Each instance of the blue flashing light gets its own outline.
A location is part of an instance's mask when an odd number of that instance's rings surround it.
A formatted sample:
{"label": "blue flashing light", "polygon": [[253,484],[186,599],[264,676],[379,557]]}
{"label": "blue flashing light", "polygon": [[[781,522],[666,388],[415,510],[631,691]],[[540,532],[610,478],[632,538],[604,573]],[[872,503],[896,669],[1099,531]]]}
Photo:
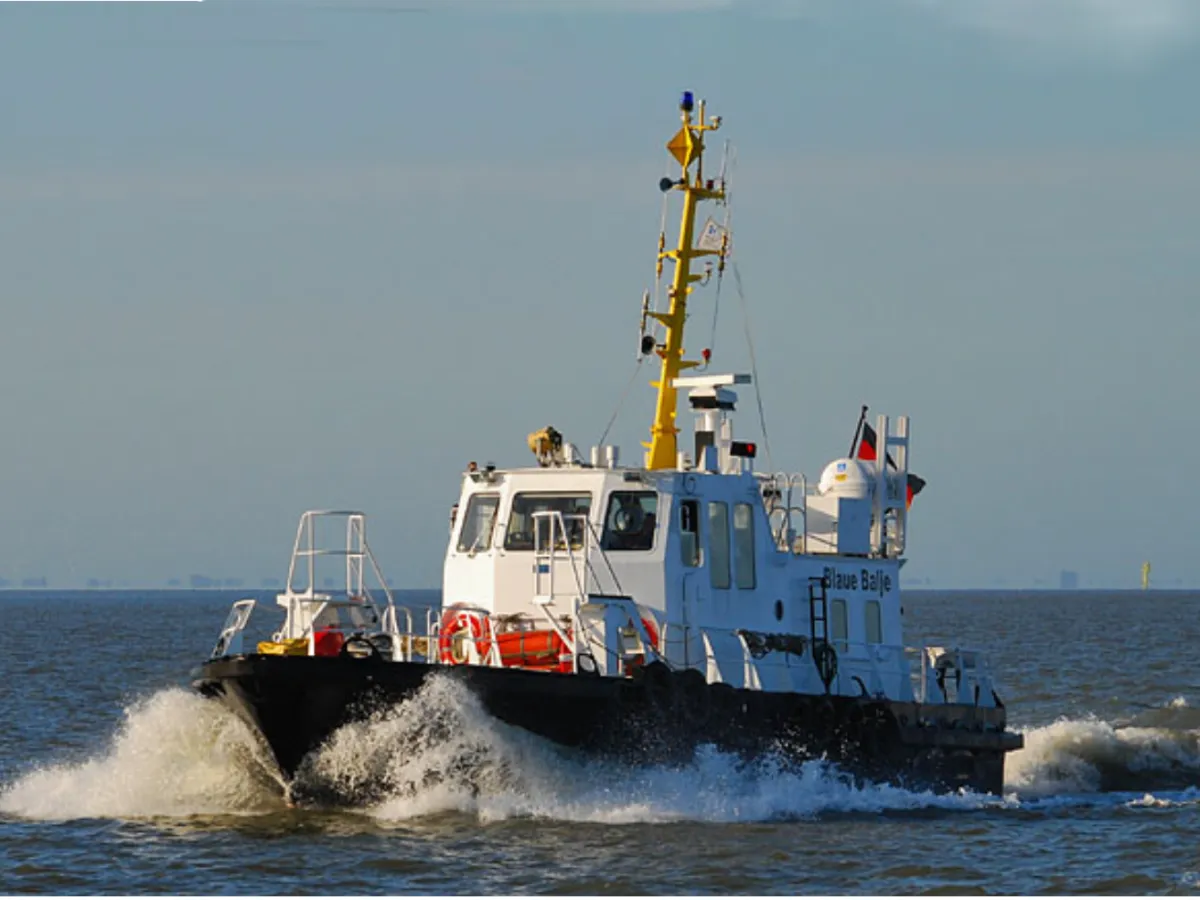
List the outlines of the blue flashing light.
{"label": "blue flashing light", "polygon": [[680,103],[680,109],[689,113],[693,111],[694,107],[694,96],[692,91],[683,91]]}

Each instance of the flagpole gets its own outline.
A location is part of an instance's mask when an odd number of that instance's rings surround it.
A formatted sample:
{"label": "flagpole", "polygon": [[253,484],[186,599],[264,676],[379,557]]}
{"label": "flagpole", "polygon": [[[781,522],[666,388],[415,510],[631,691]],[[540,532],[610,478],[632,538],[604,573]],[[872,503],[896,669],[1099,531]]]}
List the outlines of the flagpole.
{"label": "flagpole", "polygon": [[860,412],[860,416],[856,426],[848,457],[852,459],[855,458],[855,452],[861,435],[862,427],[865,421],[865,417],[868,410],[868,405],[863,405]]}

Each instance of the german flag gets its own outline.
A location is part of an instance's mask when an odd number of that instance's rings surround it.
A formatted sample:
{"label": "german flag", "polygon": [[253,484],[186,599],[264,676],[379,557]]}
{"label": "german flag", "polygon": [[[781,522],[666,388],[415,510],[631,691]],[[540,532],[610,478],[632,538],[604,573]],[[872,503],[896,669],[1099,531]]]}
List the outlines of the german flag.
{"label": "german flag", "polygon": [[910,508],[914,498],[924,487],[926,483],[924,479],[910,473],[907,478],[906,506]]}
{"label": "german flag", "polygon": [[[862,460],[873,461],[877,460],[877,436],[875,431],[872,426],[864,421],[862,425],[862,430],[857,453],[857,458]],[[895,465],[889,454],[888,461],[894,468]]]}
{"label": "german flag", "polygon": [[[877,434],[871,425],[863,419],[861,434],[857,448],[857,458],[866,461],[875,461],[877,457]],[[926,486],[926,481],[918,476],[910,473],[907,477],[906,496],[906,507],[911,507],[914,498]],[[889,453],[886,461],[893,469],[898,468]]]}

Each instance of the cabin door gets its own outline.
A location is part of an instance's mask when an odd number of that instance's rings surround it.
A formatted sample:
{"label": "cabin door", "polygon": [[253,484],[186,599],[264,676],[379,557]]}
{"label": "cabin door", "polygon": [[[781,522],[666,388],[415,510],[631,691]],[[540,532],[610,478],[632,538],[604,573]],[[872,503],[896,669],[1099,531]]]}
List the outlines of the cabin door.
{"label": "cabin door", "polygon": [[701,504],[698,499],[686,498],[679,503],[678,523],[681,557],[684,570],[681,578],[678,605],[678,623],[668,626],[669,636],[667,656],[674,664],[699,665],[703,659],[703,639],[698,630],[707,617],[708,574],[705,565],[707,554],[702,550],[701,533]]}
{"label": "cabin door", "polygon": [[682,659],[673,659],[672,662],[681,662],[684,666],[695,667],[703,667],[704,659],[704,646],[701,627],[704,620],[705,598],[703,594],[704,582],[700,576],[702,572],[689,572],[683,575],[681,616],[682,634],[674,636],[678,642],[674,645],[682,653]]}

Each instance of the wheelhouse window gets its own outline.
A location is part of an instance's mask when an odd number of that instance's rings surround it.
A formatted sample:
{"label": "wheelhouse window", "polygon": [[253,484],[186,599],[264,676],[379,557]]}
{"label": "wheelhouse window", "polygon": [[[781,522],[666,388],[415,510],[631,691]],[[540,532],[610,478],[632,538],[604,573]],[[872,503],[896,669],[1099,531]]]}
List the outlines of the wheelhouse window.
{"label": "wheelhouse window", "polygon": [[611,494],[608,505],[602,541],[602,549],[621,551],[646,551],[652,549],[657,519],[657,493],[653,491],[616,491]]}
{"label": "wheelhouse window", "polygon": [[[545,494],[523,493],[514,496],[506,532],[504,546],[506,550],[535,550],[535,534],[537,548],[550,549],[551,517],[544,516],[535,518],[535,513],[553,511],[562,515],[567,537],[567,542],[572,549],[582,548],[586,525],[581,521],[570,517],[581,515],[586,517],[590,513],[591,494]],[[561,548],[564,542],[555,525],[555,544]]]}
{"label": "wheelhouse window", "polygon": [[683,565],[690,567],[697,567],[701,564],[699,510],[699,503],[695,500],[684,500],[679,504],[680,546]]}
{"label": "wheelhouse window", "polygon": [[473,552],[487,550],[491,545],[499,502],[499,495],[474,495],[470,499],[461,527],[457,548],[461,552]]}
{"label": "wheelhouse window", "polygon": [[876,600],[870,600],[865,605],[865,624],[866,642],[872,644],[879,644],[883,642],[882,634],[881,603]]}
{"label": "wheelhouse window", "polygon": [[730,588],[731,574],[730,545],[727,504],[723,502],[711,501],[708,506],[710,553],[709,567],[712,587],[716,589],[726,589]]}
{"label": "wheelhouse window", "polygon": [[736,584],[739,589],[753,589],[756,583],[755,570],[755,557],[753,509],[750,503],[737,503],[734,507],[733,530],[733,543]]}

